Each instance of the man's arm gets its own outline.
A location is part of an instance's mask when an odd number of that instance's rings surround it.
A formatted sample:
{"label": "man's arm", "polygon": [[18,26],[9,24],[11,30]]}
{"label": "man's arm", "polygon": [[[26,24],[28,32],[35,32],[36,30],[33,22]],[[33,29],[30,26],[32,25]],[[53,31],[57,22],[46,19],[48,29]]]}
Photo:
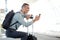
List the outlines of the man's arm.
{"label": "man's arm", "polygon": [[29,22],[25,22],[23,17],[19,14],[17,14],[17,17],[16,15],[18,22],[27,27],[31,25],[32,23],[33,25],[33,21]]}
{"label": "man's arm", "polygon": [[18,20],[18,22],[27,27],[29,26],[40,19],[40,16],[35,16],[35,19],[33,21],[29,22],[25,22],[23,17],[21,16],[23,15],[17,14],[16,18],[17,16],[16,20]]}

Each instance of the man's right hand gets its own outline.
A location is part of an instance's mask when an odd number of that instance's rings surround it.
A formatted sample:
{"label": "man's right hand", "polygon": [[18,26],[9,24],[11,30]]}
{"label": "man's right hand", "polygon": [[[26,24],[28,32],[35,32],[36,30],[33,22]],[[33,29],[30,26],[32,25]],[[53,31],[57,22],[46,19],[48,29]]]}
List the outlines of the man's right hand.
{"label": "man's right hand", "polygon": [[39,20],[40,18],[40,16],[35,16],[35,19],[32,21],[34,22]]}

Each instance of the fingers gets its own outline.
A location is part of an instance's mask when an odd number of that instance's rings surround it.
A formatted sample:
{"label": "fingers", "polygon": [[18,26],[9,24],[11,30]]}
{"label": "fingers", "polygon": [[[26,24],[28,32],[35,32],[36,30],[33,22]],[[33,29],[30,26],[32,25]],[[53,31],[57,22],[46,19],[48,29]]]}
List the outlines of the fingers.
{"label": "fingers", "polygon": [[35,19],[37,21],[41,18],[38,16],[36,16]]}

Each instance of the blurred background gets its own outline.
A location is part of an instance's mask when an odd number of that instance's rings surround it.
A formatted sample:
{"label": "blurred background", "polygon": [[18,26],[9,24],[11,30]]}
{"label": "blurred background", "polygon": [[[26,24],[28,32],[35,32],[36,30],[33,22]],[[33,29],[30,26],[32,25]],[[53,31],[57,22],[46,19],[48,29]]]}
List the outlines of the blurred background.
{"label": "blurred background", "polygon": [[[59,36],[60,38],[60,0],[0,0],[0,35],[4,34],[6,32],[4,31],[6,30],[2,29],[1,25],[3,21],[5,16],[10,10],[14,10],[16,12],[20,10],[23,3],[29,3],[30,5],[30,10],[28,14],[33,14],[33,16],[35,16],[39,14],[41,14],[41,16],[40,20],[33,24],[34,26],[33,31],[34,29],[34,33],[42,34],[46,35],[55,36]],[[23,26],[19,27],[18,31],[22,31],[27,32],[27,28],[25,27],[21,27]],[[32,26],[29,26],[29,32],[32,32]],[[30,20],[29,19],[29,21],[30,21]]]}

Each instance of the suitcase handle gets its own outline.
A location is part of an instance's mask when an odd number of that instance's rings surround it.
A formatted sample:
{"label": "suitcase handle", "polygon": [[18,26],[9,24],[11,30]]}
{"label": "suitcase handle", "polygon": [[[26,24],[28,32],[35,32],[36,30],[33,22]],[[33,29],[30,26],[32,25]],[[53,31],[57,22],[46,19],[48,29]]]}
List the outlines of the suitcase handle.
{"label": "suitcase handle", "polygon": [[[27,30],[28,36],[30,33],[29,32],[29,28],[27,26]],[[34,35],[33,27],[33,23],[32,26],[32,35]],[[32,18],[32,20],[33,20],[33,19]],[[27,21],[28,23],[28,20]]]}

